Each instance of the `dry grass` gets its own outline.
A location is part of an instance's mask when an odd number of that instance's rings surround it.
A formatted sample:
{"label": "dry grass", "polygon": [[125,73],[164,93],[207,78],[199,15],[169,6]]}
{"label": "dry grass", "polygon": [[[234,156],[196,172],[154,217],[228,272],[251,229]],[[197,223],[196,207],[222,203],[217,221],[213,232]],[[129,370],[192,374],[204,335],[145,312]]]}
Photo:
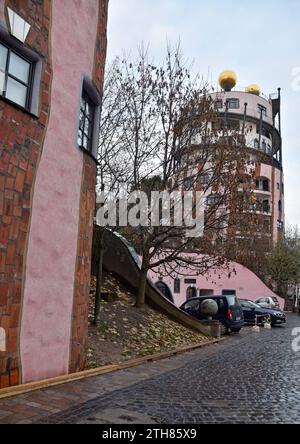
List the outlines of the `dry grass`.
{"label": "dry grass", "polygon": [[[164,315],[146,305],[143,309],[134,308],[135,296],[129,292],[112,276],[106,274],[104,280],[103,290],[115,293],[117,297],[115,301],[111,302],[101,301],[101,322],[99,327],[89,326],[89,343],[87,357],[87,367],[94,367],[121,362],[134,357],[139,357],[170,350],[181,346],[201,343],[211,340],[203,335],[193,331],[171,320]],[[92,279],[92,288],[90,300],[90,311],[89,315],[90,325],[93,318],[94,302],[95,279]]]}

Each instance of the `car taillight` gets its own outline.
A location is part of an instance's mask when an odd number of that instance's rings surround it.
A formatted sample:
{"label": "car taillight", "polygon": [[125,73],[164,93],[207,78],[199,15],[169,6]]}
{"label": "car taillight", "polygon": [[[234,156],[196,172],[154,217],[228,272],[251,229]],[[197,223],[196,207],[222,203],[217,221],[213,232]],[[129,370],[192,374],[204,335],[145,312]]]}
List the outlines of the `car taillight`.
{"label": "car taillight", "polygon": [[233,315],[232,311],[233,310],[229,309],[227,311],[227,317],[228,319],[232,319]]}

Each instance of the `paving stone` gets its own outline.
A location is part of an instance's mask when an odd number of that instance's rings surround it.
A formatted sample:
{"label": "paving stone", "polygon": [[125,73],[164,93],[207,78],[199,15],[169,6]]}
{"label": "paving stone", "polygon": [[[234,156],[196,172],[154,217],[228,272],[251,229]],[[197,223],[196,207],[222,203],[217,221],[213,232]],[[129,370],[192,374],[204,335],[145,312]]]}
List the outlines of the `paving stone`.
{"label": "paving stone", "polygon": [[[290,314],[287,326],[264,330],[257,334],[252,331],[251,327],[246,328],[238,335],[234,335],[219,344],[137,367],[66,384],[11,399],[0,400],[0,423],[13,422],[12,411],[16,416],[15,422],[54,423],[80,423],[89,424],[130,423],[131,419],[136,423],[186,423],[300,423],[300,380],[299,376],[300,354],[292,351],[291,344],[293,338],[291,332],[294,327],[300,326],[300,316]],[[1,418],[1,411],[8,411],[8,415]],[[49,407],[49,412],[41,412],[45,405]],[[33,413],[40,406],[39,414],[32,417]],[[26,416],[26,404],[28,404],[28,415]]]}

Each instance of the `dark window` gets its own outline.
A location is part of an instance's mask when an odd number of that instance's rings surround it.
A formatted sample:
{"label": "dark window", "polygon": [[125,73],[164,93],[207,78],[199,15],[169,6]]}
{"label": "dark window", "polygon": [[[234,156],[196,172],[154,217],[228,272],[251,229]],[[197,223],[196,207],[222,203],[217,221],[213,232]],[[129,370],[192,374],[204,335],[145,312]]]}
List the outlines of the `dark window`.
{"label": "dark window", "polygon": [[198,310],[200,305],[200,301],[198,300],[192,300],[190,301],[189,301],[184,305],[184,309],[187,309]]}
{"label": "dark window", "polygon": [[232,295],[236,295],[236,290],[230,290],[224,289],[226,290],[222,290],[222,295],[226,296],[230,295],[228,296]]}
{"label": "dark window", "polygon": [[226,101],[228,109],[239,109],[239,100],[237,99],[229,99]]}
{"label": "dark window", "polygon": [[178,294],[179,292],[180,294],[180,279],[176,278],[175,280],[174,278],[174,293]]}
{"label": "dark window", "polygon": [[223,108],[223,101],[221,100],[216,100],[215,103],[215,109],[219,109]]}
{"label": "dark window", "polygon": [[203,185],[208,184],[209,180],[209,178],[208,174],[201,174],[198,179],[200,185]]}
{"label": "dark window", "polygon": [[269,213],[270,211],[270,207],[269,200],[263,200],[262,205],[262,209],[264,213]]}
{"label": "dark window", "polygon": [[278,211],[281,212],[282,212],[282,202],[280,199],[278,202]]}
{"label": "dark window", "polygon": [[92,153],[93,133],[94,119],[95,109],[95,105],[84,90],[83,90],[81,102],[80,113],[80,117],[78,135],[78,145],[82,148]]}
{"label": "dark window", "polygon": [[279,231],[283,231],[284,226],[283,222],[278,220],[277,223],[277,227]]}
{"label": "dark window", "polygon": [[186,278],[185,280],[184,278],[184,283],[187,284],[196,284],[197,280],[196,282],[196,279],[192,278]]}
{"label": "dark window", "polygon": [[270,180],[267,179],[263,180],[262,185],[263,183],[263,191],[269,191],[269,181]]}
{"label": "dark window", "polygon": [[193,190],[195,180],[194,177],[188,177],[184,179],[183,186],[184,190]]}
{"label": "dark window", "polygon": [[267,146],[266,142],[263,140],[262,143],[262,149],[265,153],[266,152]]}
{"label": "dark window", "polygon": [[213,205],[218,203],[220,199],[220,196],[217,194],[212,194],[206,198],[206,201],[207,205]]}
{"label": "dark window", "polygon": [[200,289],[199,294],[201,297],[206,296],[213,296],[214,292],[213,290],[209,289]]}
{"label": "dark window", "polygon": [[259,113],[262,113],[263,116],[267,116],[267,108],[259,104],[258,103],[258,108],[257,108]]}
{"label": "dark window", "polygon": [[219,118],[212,122],[212,129],[215,131],[220,131],[226,129],[237,131],[240,129],[240,124],[238,120],[236,119],[231,119]]}
{"label": "dark window", "polygon": [[4,44],[0,43],[0,95],[26,109],[29,109],[30,105],[30,97],[32,78],[32,63],[21,55]]}

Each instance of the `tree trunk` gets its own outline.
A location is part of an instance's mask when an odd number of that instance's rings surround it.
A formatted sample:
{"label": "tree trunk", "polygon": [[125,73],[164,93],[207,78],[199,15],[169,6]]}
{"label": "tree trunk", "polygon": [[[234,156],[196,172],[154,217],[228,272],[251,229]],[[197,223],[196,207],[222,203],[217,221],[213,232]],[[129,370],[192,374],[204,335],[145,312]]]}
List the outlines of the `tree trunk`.
{"label": "tree trunk", "polygon": [[101,234],[99,246],[99,256],[98,260],[97,277],[95,300],[94,314],[93,325],[95,326],[99,325],[100,321],[100,314],[101,292],[102,285],[103,269],[103,262],[104,248],[103,244],[104,230]]}
{"label": "tree trunk", "polygon": [[139,284],[137,297],[135,306],[139,308],[143,307],[145,303],[145,295],[147,279],[147,275],[148,269],[142,267],[140,274]]}

